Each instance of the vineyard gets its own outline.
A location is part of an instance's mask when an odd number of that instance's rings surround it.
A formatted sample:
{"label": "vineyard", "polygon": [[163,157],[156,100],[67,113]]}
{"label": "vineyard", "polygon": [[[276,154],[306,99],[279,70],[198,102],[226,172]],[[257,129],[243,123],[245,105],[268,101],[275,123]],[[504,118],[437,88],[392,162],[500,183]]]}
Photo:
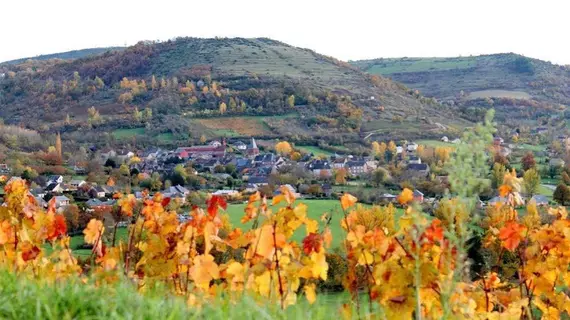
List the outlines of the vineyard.
{"label": "vineyard", "polygon": [[[65,218],[57,212],[52,199],[46,211],[37,205],[24,180],[13,180],[5,186],[5,205],[0,208],[0,264],[3,270],[0,274],[1,292],[8,307],[0,308],[1,318],[27,318],[25,305],[32,296],[36,301],[35,317],[51,319],[89,318],[93,315],[132,318],[151,318],[161,315],[171,318],[204,317],[225,319],[235,317],[289,318],[308,315],[316,319],[329,318],[332,311],[347,319],[452,319],[560,319],[569,317],[570,222],[565,206],[541,209],[531,200],[522,211],[521,182],[515,171],[506,172],[498,191],[505,200],[482,210],[476,208],[476,194],[486,182],[486,149],[490,143],[492,127],[489,120],[464,136],[464,143],[458,144],[449,165],[451,188],[455,193],[440,201],[432,216],[422,212],[410,189],[405,188],[399,196],[397,206],[403,208],[401,215],[393,204],[385,207],[360,205],[356,197],[345,192],[339,199],[340,210],[317,217],[308,214],[308,208],[283,186],[281,194],[269,199],[256,192],[250,196],[237,228],[223,212],[228,206],[221,196],[210,196],[205,207],[193,207],[188,222],[180,223],[176,212],[166,210],[170,200],[158,193],[153,196],[146,194],[141,202],[132,195],[116,193],[115,228],[106,233],[104,221],[92,219],[83,232],[85,242],[91,246],[90,255],[76,255],[71,249]],[[104,297],[101,304],[92,301],[78,302],[76,295]],[[128,222],[127,236],[117,237],[116,228],[122,222]],[[333,233],[340,248],[332,249]],[[161,297],[168,296],[167,302],[159,303]],[[39,290],[50,285],[54,290]]]}

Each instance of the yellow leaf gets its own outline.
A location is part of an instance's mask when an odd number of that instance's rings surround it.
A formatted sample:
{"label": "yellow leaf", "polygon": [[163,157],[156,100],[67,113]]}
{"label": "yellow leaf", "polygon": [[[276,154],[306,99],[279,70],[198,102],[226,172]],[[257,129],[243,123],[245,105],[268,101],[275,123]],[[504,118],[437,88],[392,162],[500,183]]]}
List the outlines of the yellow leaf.
{"label": "yellow leaf", "polygon": [[86,228],[85,228],[83,232],[85,236],[84,238],[86,243],[91,244],[93,244],[97,242],[101,235],[104,231],[104,227],[102,222],[100,220],[92,219],[91,219]]}
{"label": "yellow leaf", "polygon": [[358,264],[361,265],[366,265],[371,264],[374,262],[374,258],[372,254],[367,250],[363,250],[360,254],[358,258]]}
{"label": "yellow leaf", "polygon": [[285,196],[281,194],[282,195],[278,195],[274,197],[273,196],[272,205],[276,205],[285,200]]}
{"label": "yellow leaf", "polygon": [[306,220],[305,218],[305,223],[307,231],[307,234],[313,233],[317,233],[318,229],[318,222],[315,220],[307,218]]}
{"label": "yellow leaf", "polygon": [[312,284],[306,284],[304,287],[304,289],[305,295],[310,304],[312,304],[315,302],[316,298],[316,294],[315,287],[316,287],[314,283],[310,283]]}

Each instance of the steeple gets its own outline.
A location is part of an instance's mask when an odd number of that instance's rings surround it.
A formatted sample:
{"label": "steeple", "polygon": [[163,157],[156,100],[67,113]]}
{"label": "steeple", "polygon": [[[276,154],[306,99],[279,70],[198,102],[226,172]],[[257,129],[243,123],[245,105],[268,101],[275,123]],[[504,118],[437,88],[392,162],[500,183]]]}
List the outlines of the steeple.
{"label": "steeple", "polygon": [[251,142],[250,149],[258,149],[257,145],[256,144],[255,140],[252,136]]}

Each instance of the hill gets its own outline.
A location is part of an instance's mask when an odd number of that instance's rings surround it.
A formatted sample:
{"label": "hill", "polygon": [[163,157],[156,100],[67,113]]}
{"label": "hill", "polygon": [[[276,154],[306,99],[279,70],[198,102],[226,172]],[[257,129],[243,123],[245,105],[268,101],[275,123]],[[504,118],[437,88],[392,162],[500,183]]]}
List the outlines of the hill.
{"label": "hill", "polygon": [[385,76],[418,90],[425,95],[465,107],[494,107],[503,112],[503,117],[508,116],[531,118],[545,114],[551,114],[565,109],[559,105],[570,106],[570,68],[511,53],[476,56],[448,58],[407,58],[366,60],[350,62],[368,73]]}
{"label": "hill", "polygon": [[207,138],[256,136],[269,138],[284,137],[300,142],[314,143],[323,139],[332,144],[349,141],[359,143],[362,136],[372,137],[376,134],[386,139],[432,135],[467,124],[464,120],[449,117],[450,106],[443,106],[383,77],[369,75],[344,62],[270,39],[209,39],[182,38],[164,42],[141,42],[124,50],[108,51],[102,54],[69,60],[27,60],[19,64],[0,65],[0,116],[9,124],[16,124],[45,133],[62,132],[63,138],[80,143],[118,144],[127,142],[177,144],[199,139],[203,135]]}
{"label": "hill", "polygon": [[27,61],[28,60],[36,60],[41,61],[55,59],[64,59],[62,60],[77,59],[97,55],[110,51],[116,51],[123,50],[125,47],[106,47],[102,48],[91,48],[78,50],[74,50],[65,52],[49,54],[41,55],[33,57],[22,58],[8,61],[2,62],[0,64],[19,64]]}

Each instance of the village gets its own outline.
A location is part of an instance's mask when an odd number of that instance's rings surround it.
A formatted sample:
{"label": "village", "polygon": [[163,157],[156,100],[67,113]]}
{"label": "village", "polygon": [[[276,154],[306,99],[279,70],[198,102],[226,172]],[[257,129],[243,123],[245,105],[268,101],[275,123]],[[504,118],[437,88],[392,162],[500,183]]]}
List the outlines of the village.
{"label": "village", "polygon": [[[41,176],[29,180],[31,194],[44,208],[53,197],[57,211],[64,212],[69,205],[76,205],[81,211],[112,212],[115,201],[115,194],[133,193],[138,200],[158,192],[173,200],[174,208],[182,218],[189,207],[203,204],[209,194],[222,196],[231,202],[241,202],[247,196],[258,191],[270,198],[280,192],[280,187],[284,186],[299,198],[318,199],[337,199],[344,191],[356,194],[364,203],[375,204],[397,203],[397,195],[405,187],[413,190],[414,200],[429,212],[437,205],[437,199],[441,198],[449,187],[445,170],[445,164],[458,139],[452,141],[443,136],[437,147],[429,147],[413,142],[378,144],[366,155],[334,154],[327,156],[297,151],[287,141],[285,150],[279,150],[278,144],[274,146],[259,147],[254,137],[246,141],[238,140],[227,143],[225,138],[198,145],[167,150],[154,147],[137,150],[103,148],[99,150],[93,150],[90,155],[91,163],[68,163],[69,171],[74,174]],[[495,157],[504,158],[509,157],[514,146],[506,143],[499,137],[494,138]],[[5,183],[25,177],[12,174],[8,164],[0,164],[0,173]],[[479,207],[507,200],[490,193],[487,198],[479,201]],[[552,197],[536,193],[528,195],[539,205],[547,205]],[[551,159],[549,166],[563,167],[564,161],[560,159]],[[93,169],[98,163],[99,169]],[[553,190],[555,186],[545,188]]]}

